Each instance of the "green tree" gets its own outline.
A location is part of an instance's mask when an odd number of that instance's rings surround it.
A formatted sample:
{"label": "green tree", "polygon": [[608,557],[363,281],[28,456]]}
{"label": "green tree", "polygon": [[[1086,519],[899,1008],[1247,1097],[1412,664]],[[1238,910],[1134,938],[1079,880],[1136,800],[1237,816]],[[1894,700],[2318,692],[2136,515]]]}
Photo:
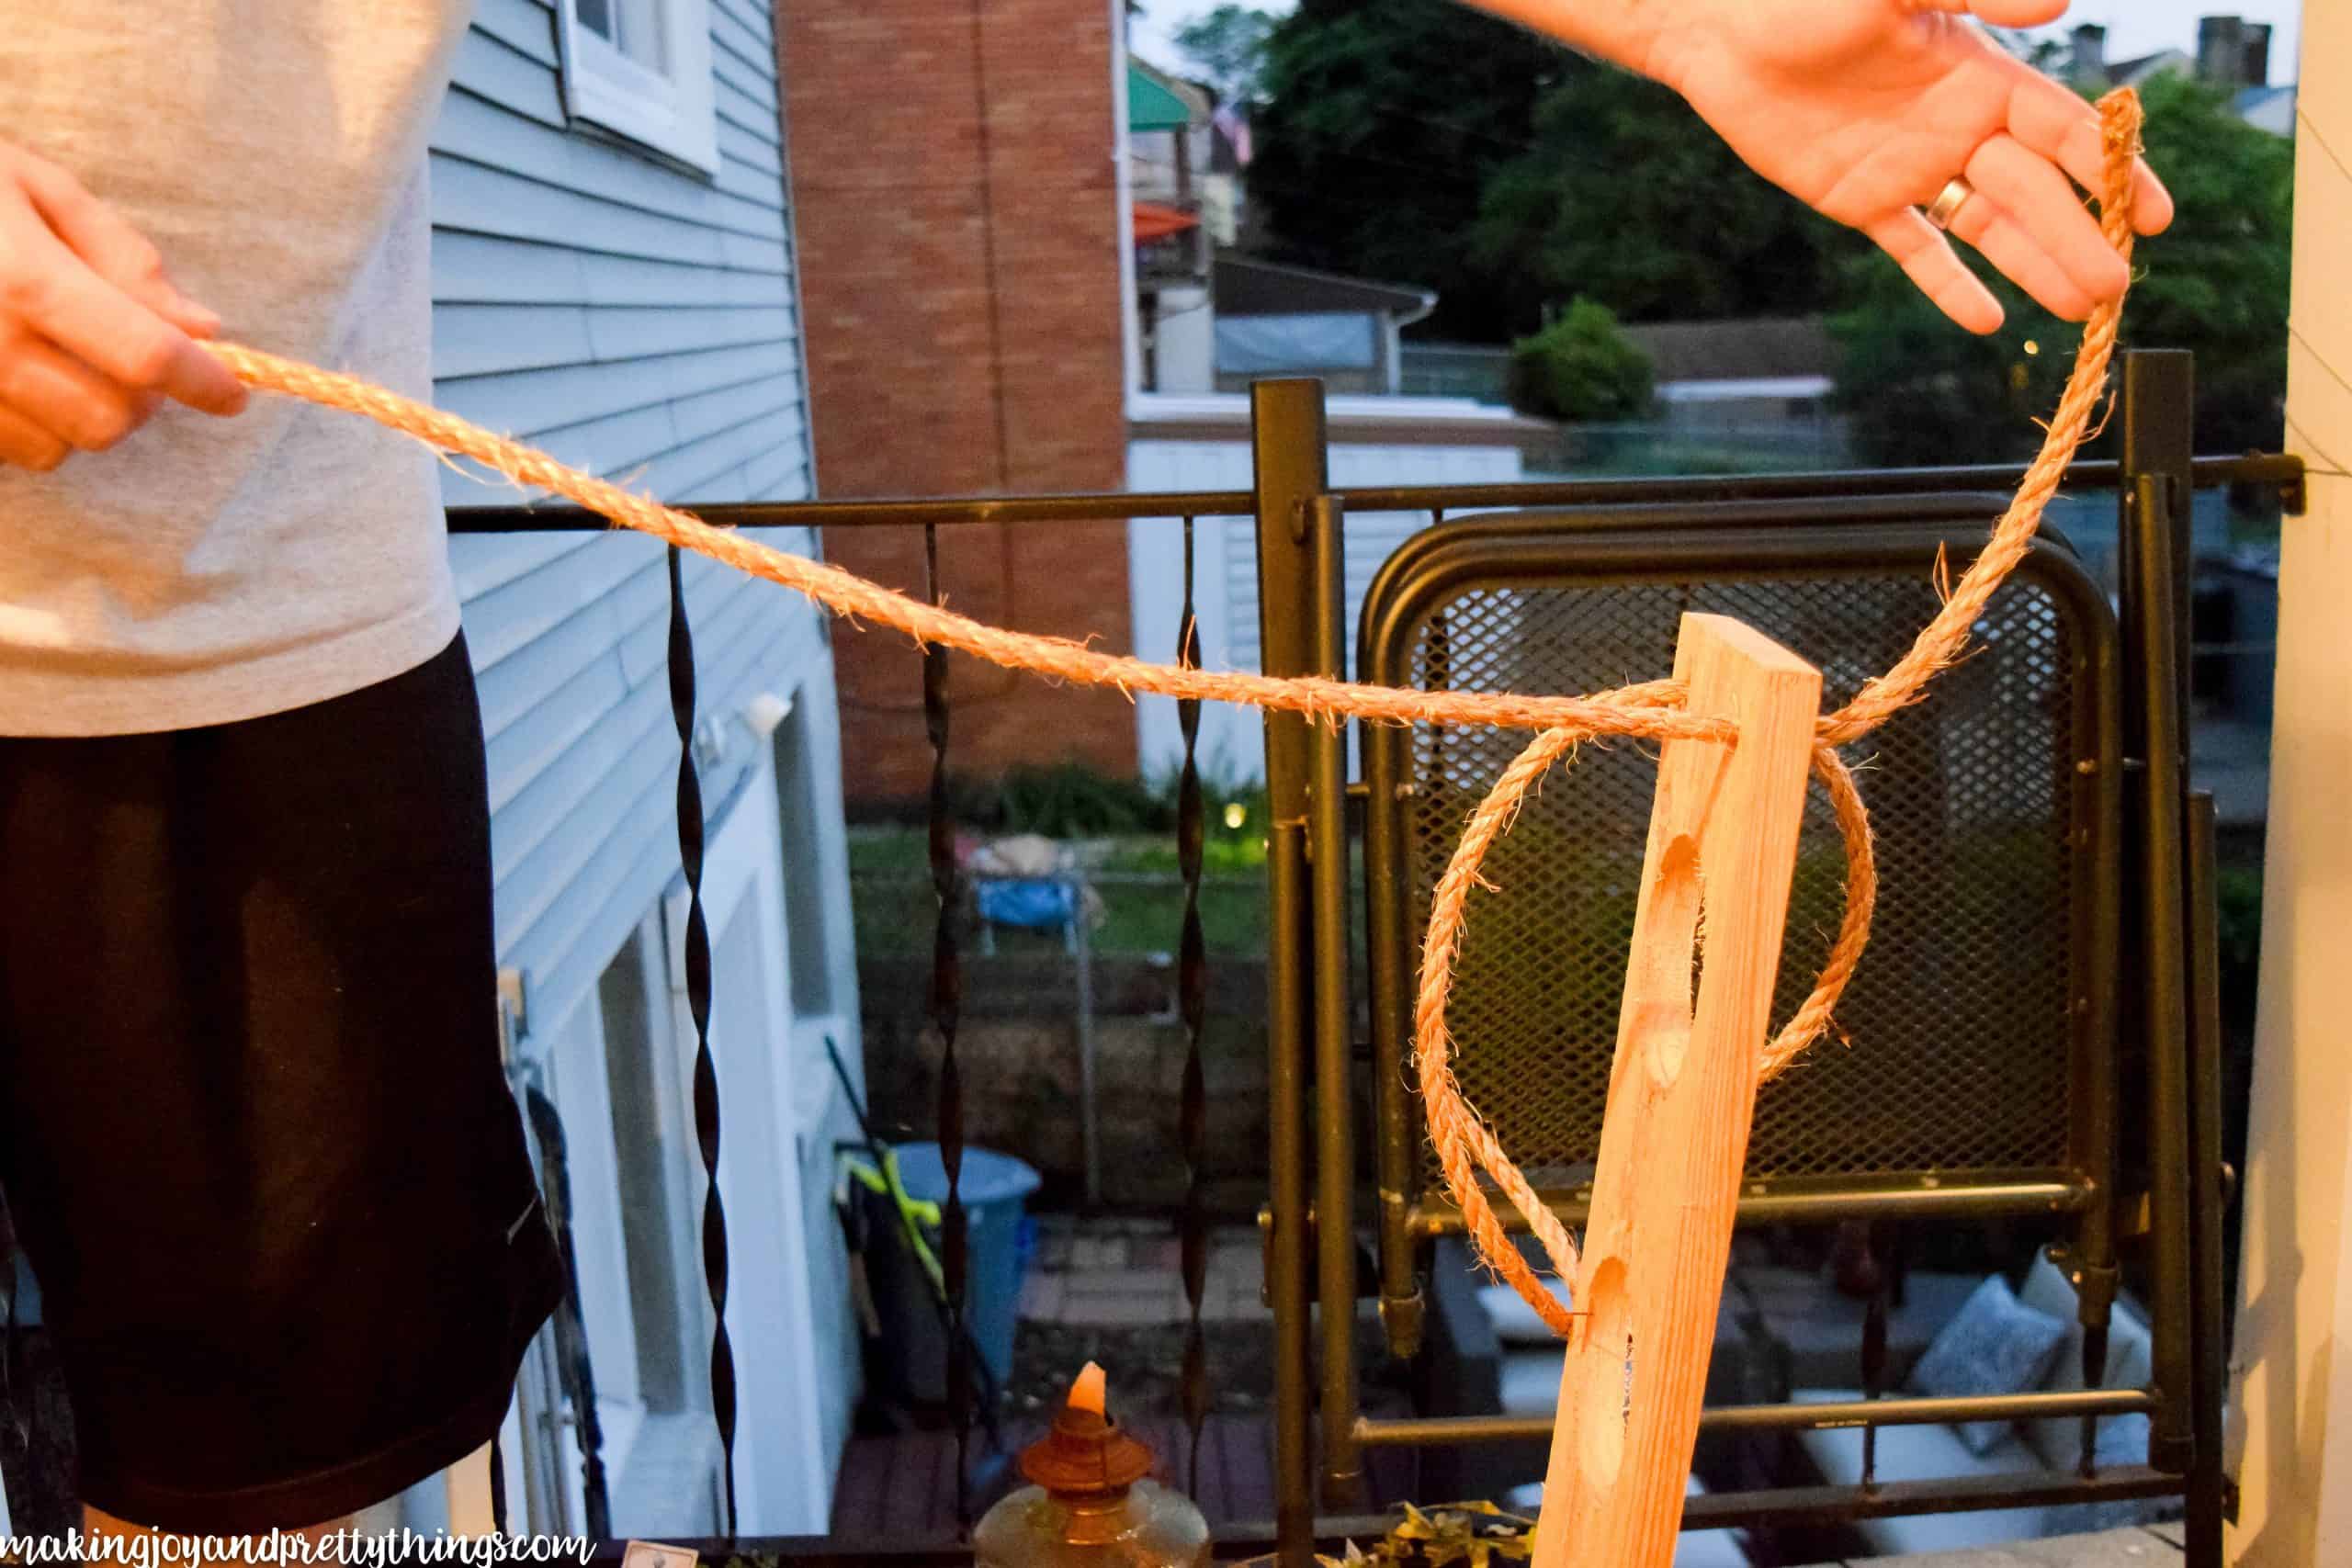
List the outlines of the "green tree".
{"label": "green tree", "polygon": [[1556,319],[1536,333],[1513,344],[1510,401],[1520,412],[1565,421],[1636,419],[1649,412],[1654,387],[1653,365],[1647,355],[1623,333],[1614,314],[1606,306],[1580,295]]}
{"label": "green tree", "polygon": [[1273,258],[1374,279],[1430,287],[1441,294],[1430,333],[1464,341],[1501,343],[1539,324],[1535,311],[1495,296],[1469,255],[1470,234],[1487,175],[1527,151],[1536,98],[1574,57],[1550,41],[1451,0],[1302,0],[1296,11],[1279,20],[1266,40],[1248,185],[1250,205],[1265,220]]}
{"label": "green tree", "polygon": [[1227,102],[1251,103],[1259,97],[1261,64],[1267,39],[1276,22],[1270,14],[1229,1],[1182,26],[1174,34],[1174,40],[1188,54]]}
{"label": "green tree", "polygon": [[[2124,346],[2188,347],[2197,355],[2196,432],[2200,451],[2276,447],[2282,438],[2292,182],[2292,145],[2236,119],[2222,94],[2169,74],[2144,86],[2147,156],[2177,197],[2177,214],[2166,233],[2141,241],[2134,258],[2139,276],[2121,326]],[[1849,302],[1830,320],[1842,354],[1837,400],[1849,416],[1857,452],[1866,462],[1898,463],[2015,460],[2030,455],[2041,435],[2030,421],[2046,414],[2064,379],[2080,330],[2042,311],[2005,280],[1988,277],[2009,316],[2000,332],[1980,339],[1957,331],[1888,263],[1869,257],[1843,269]]]}
{"label": "green tree", "polygon": [[1589,295],[1629,320],[1682,320],[1815,312],[1836,297],[1838,262],[1868,243],[1759,178],[1672,91],[1628,73],[1577,61],[1546,89],[1535,111],[1532,146],[1491,173],[1483,187],[1470,258],[1518,310],[1575,292]]}

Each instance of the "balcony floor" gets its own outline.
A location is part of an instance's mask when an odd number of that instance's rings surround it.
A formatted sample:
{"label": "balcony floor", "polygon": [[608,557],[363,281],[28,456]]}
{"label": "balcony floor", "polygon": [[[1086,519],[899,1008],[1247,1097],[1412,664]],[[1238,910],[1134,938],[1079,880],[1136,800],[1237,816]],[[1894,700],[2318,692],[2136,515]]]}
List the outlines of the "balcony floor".
{"label": "balcony floor", "polygon": [[2183,1560],[2183,1527],[2175,1523],[2148,1527],[2134,1527],[2088,1535],[2025,1541],[1996,1547],[1976,1547],[1949,1552],[1832,1561],[1811,1568],[2166,1568]]}

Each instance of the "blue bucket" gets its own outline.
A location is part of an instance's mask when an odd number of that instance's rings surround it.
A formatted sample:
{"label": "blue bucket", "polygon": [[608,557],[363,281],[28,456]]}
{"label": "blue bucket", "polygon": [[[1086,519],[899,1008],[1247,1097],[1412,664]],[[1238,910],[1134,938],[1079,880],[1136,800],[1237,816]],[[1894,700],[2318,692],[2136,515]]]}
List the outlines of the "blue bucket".
{"label": "blue bucket", "polygon": [[[998,1387],[1010,1379],[1023,1279],[1028,1259],[1024,1242],[1025,1199],[1040,1186],[1038,1172],[1015,1156],[976,1146],[964,1151],[958,1192],[967,1214],[967,1271],[964,1317],[967,1331]],[[928,1278],[907,1245],[889,1198],[860,1189],[871,1209],[868,1273],[881,1325],[880,1363],[868,1369],[888,1388],[918,1403],[943,1404],[946,1397],[946,1336]],[[900,1179],[908,1197],[917,1201],[944,1204],[948,1186],[938,1144],[925,1141],[894,1145]],[[926,1226],[926,1239],[936,1257],[940,1251],[938,1232]]]}

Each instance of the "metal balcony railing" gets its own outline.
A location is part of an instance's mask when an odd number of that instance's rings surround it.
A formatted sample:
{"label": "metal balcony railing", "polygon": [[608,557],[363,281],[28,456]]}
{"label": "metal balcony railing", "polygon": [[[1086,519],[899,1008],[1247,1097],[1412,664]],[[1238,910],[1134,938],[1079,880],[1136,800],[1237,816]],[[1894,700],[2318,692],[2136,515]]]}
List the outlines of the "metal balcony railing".
{"label": "metal balcony railing", "polygon": [[[1761,1526],[2060,1501],[2185,1495],[2193,1562],[2216,1564],[2222,1507],[2219,1084],[2212,964],[2211,830],[2184,784],[2188,601],[2184,496],[2194,487],[2273,486],[2290,513],[2301,510],[2302,464],[2285,456],[2188,458],[2185,376],[2142,355],[2127,374],[2123,460],[2076,462],[2066,485],[2119,493],[2132,568],[2121,628],[2131,708],[2120,766],[2134,797],[2137,957],[2157,965],[2156,1016],[2141,1018],[2149,1137],[2143,1185],[2158,1361],[2152,1387],[2036,1398],[1711,1409],[1707,1427],[1754,1429],[2148,1410],[2158,1436],[2147,1465],[2075,1473],[1723,1494],[1693,1500],[1687,1524]],[[1381,1084],[1380,1280],[1359,1281],[1353,1090],[1363,1076],[1350,1014],[1351,801],[1343,739],[1294,716],[1266,718],[1270,841],[1268,1294],[1275,1316],[1276,1518],[1221,1540],[1221,1555],[1278,1548],[1286,1568],[1305,1568],[1314,1542],[1352,1530],[1364,1448],[1446,1446],[1544,1436],[1546,1420],[1369,1420],[1358,1416],[1353,1317],[1360,1289],[1376,1289],[1386,1316],[1419,1300],[1414,1249],[1446,1228],[1442,1205],[1415,1202],[1410,1170],[1395,1162],[1405,1108],[1393,1085]],[[1143,652],[1198,662],[1193,538],[1202,519],[1255,518],[1263,668],[1272,674],[1344,673],[1340,531],[1347,512],[1422,512],[1436,525],[1468,513],[1572,509],[1587,519],[1668,507],[1703,530],[1715,508],[1752,524],[1854,501],[2008,491],[2022,475],[2011,466],[1532,484],[1332,489],[1318,383],[1263,383],[1254,392],[1255,485],[1249,491],[718,505],[698,509],[708,521],[735,527],[920,528],[935,599],[940,528],[1125,520],[1182,531],[1184,574],[1161,591],[1182,601],[1178,646]],[[1193,1179],[1171,1224],[1190,1314],[1181,1386],[1194,1479],[1210,1392],[1201,1316],[1208,1230],[1201,1178],[1209,1120],[1202,1056],[1209,964],[1199,915],[1204,823],[1197,705],[1183,705],[1175,850],[1186,900],[1172,942],[1187,1055],[1167,1145]],[[935,1121],[949,1178],[941,1247],[950,1319],[961,1321],[970,1270],[958,1179],[967,1092],[957,1053],[963,966],[954,917],[962,898],[950,812],[955,700],[944,651],[921,659],[921,699],[933,755],[928,860],[937,908],[927,1011],[943,1052]],[[674,552],[671,563],[671,691],[682,746],[677,817],[680,858],[692,888],[701,871],[703,822],[691,749],[695,706],[692,636]],[[693,926],[687,960],[697,1045],[694,1122],[706,1172],[715,1174],[724,1101],[707,1051],[710,952]],[[1973,1211],[1966,1201],[1909,1190],[1815,1201],[1793,1192],[1758,1203],[1750,1219]],[[603,522],[565,507],[453,509],[455,533],[602,529]],[[711,1404],[732,1470],[735,1352],[721,1329],[710,1353]],[[728,1292],[727,1232],[714,1190],[703,1220],[703,1265],[715,1316]],[[960,1462],[976,1418],[963,1336],[951,1333],[949,1380]],[[897,1549],[897,1560],[957,1562],[967,1554],[952,1540]],[[827,1557],[853,1543],[767,1541],[762,1549]],[[593,1420],[573,1427],[590,1477],[599,1464]],[[586,1395],[585,1353],[574,1334],[572,1396]],[[1373,953],[1374,994],[1396,982],[1391,960]]]}

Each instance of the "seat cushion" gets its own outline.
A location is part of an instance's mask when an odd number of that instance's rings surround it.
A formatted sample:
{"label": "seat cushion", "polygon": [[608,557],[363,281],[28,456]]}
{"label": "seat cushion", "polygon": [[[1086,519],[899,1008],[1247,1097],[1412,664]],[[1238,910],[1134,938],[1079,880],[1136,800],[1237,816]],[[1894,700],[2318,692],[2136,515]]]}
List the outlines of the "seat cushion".
{"label": "seat cushion", "polygon": [[[2001,1275],[1985,1277],[1960,1311],[1937,1335],[1913,1370],[1906,1385],[1915,1393],[1933,1396],[1980,1396],[2021,1393],[2036,1388],[2050,1371],[2052,1359],[2067,1336],[2066,1321],[2020,1302]],[[1984,1420],[1954,1424],[1954,1431],[1973,1453],[1983,1456],[2012,1436],[2009,1420]]]}
{"label": "seat cushion", "polygon": [[[1525,1416],[1550,1415],[1557,1406],[1565,1355],[1561,1343],[1513,1292],[1510,1303],[1541,1332],[1519,1339],[1500,1333],[1499,1306],[1487,1314],[1497,1323],[1500,1362],[1498,1377],[1498,1407],[1504,1413]],[[1731,1302],[1726,1298],[1720,1311],[1709,1363],[1706,1396],[1710,1402],[1724,1403],[1735,1398],[1744,1371],[1745,1341]],[[1510,1288],[1488,1286],[1482,1291]]]}
{"label": "seat cushion", "polygon": [[[2083,1372],[2084,1333],[2079,1322],[2079,1301],[2070,1281],[2045,1252],[2038,1255],[2018,1293],[2021,1301],[2066,1322],[2069,1328],[2041,1386],[2052,1392],[2073,1392],[2086,1387]],[[2129,1297],[2119,1295],[2110,1313],[2109,1346],[2100,1387],[2143,1388],[2153,1381],[2153,1338],[2145,1317]],[[2051,1469],[2073,1470],[2080,1459],[2081,1424],[2078,1419],[2062,1418],[2024,1423],[2025,1437]],[[2149,1424],[2144,1416],[2102,1419],[2097,1452],[2101,1462],[2146,1463]]]}
{"label": "seat cushion", "polygon": [[1550,1416],[1557,1406],[1566,1352],[1555,1344],[1549,1349],[1506,1346],[1499,1374],[1499,1403],[1502,1413],[1521,1416]]}
{"label": "seat cushion", "polygon": [[[2038,1457],[2017,1436],[2007,1436],[1983,1454],[1972,1450],[1948,1424],[1879,1427],[1874,1475],[1881,1481],[1931,1480],[2035,1471],[2042,1468]],[[1991,1545],[2044,1535],[2046,1508],[2034,1507],[1858,1520],[1854,1527],[1881,1552],[1930,1552]],[[1864,1431],[1857,1427],[1798,1432],[1799,1443],[1826,1482],[1844,1486],[1860,1483]],[[1860,1399],[1860,1390],[1803,1389],[1793,1392],[1795,1403],[1833,1403]]]}
{"label": "seat cushion", "polygon": [[[1744,1268],[1738,1271],[1738,1291],[1726,1292],[1727,1302],[1736,1294],[1755,1311],[1762,1333],[1778,1346],[1786,1361],[1786,1387],[1851,1385],[1861,1382],[1860,1348],[1868,1303],[1838,1292],[1823,1271],[1771,1268]],[[1979,1282],[1981,1276],[1914,1269],[1905,1277],[1903,1303],[1889,1309],[1887,1323],[1887,1376],[1890,1387],[1905,1377],[1939,1329],[1954,1316]]]}
{"label": "seat cushion", "polygon": [[[1510,1283],[1496,1281],[1477,1287],[1476,1297],[1480,1308],[1492,1325],[1497,1338],[1507,1347],[1516,1345],[1557,1346],[1557,1337]],[[1556,1277],[1544,1277],[1543,1281],[1550,1294],[1565,1307],[1571,1303],[1567,1282]]]}

